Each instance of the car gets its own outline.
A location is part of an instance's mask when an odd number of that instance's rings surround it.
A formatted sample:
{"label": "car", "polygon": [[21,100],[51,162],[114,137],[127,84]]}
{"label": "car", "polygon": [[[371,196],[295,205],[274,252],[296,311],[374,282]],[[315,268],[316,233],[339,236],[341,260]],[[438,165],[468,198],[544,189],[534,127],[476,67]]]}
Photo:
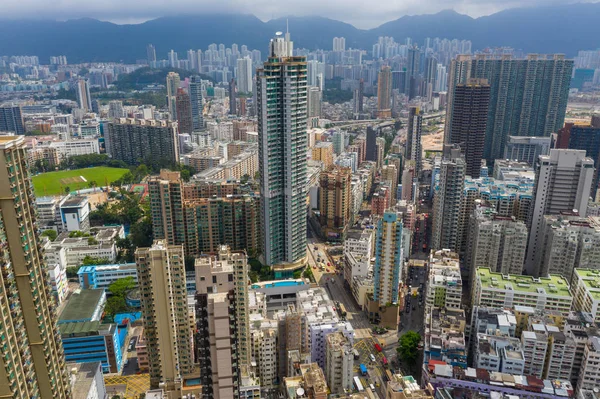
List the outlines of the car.
{"label": "car", "polygon": [[412,310],[415,310],[417,308],[414,306],[412,306]]}
{"label": "car", "polygon": [[313,250],[317,251],[318,249],[318,247],[316,246],[314,246]]}
{"label": "car", "polygon": [[410,307],[406,307],[406,311],[405,311],[407,314],[410,313]]}

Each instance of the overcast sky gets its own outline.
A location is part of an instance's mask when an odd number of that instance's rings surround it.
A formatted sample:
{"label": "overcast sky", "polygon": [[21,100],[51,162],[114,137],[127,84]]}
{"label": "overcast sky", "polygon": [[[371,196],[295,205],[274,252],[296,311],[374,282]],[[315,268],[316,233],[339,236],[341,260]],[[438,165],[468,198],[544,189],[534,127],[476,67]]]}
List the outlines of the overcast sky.
{"label": "overcast sky", "polygon": [[458,12],[475,17],[487,15],[509,8],[537,6],[577,2],[572,0],[458,0],[454,1],[444,0],[302,0],[78,0],[0,0],[0,18],[37,18],[65,20],[74,18],[87,17],[118,23],[138,23],[161,16],[177,14],[196,14],[218,12],[251,13],[264,20],[291,15],[318,15],[348,22],[360,28],[373,28],[385,22],[407,15],[434,13],[446,9],[453,9]]}

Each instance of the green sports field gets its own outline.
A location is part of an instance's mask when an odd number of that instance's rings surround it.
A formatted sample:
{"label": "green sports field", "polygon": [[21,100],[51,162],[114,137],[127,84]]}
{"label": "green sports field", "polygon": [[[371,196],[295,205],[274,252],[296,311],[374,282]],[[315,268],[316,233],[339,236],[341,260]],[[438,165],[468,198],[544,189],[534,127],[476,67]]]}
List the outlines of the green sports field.
{"label": "green sports field", "polygon": [[71,170],[44,173],[37,175],[32,178],[36,196],[47,196],[64,194],[67,186],[72,191],[89,188],[89,182],[95,181],[98,187],[104,186],[119,178],[129,170],[125,168],[97,167]]}

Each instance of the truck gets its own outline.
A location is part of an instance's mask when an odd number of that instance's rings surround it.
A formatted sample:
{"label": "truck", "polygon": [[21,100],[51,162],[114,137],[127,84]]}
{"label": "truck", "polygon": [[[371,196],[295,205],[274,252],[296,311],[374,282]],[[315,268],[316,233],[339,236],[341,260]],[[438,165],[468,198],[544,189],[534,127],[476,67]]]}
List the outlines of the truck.
{"label": "truck", "polygon": [[365,365],[364,364],[360,364],[359,368],[360,366],[361,375],[366,376],[367,374],[367,369]]}
{"label": "truck", "polygon": [[353,349],[353,353],[354,357],[355,360],[359,359],[360,355],[357,349]]}
{"label": "truck", "polygon": [[355,376],[354,377],[354,382],[356,389],[360,392],[364,391],[364,389],[361,382],[360,381],[359,377]]}

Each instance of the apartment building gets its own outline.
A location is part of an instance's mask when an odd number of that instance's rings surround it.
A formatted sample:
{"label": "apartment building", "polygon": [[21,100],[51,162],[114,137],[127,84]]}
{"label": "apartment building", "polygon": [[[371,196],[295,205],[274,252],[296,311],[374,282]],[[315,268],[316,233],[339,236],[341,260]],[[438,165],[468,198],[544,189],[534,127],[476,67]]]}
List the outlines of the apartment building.
{"label": "apartment building", "polygon": [[575,311],[588,313],[596,323],[600,322],[600,271],[595,269],[576,268],[574,269],[572,282],[574,301],[573,308]]}
{"label": "apartment building", "polygon": [[326,336],[326,352],[325,373],[327,384],[332,393],[342,394],[351,390],[353,385],[353,376],[354,356],[352,350],[352,346],[349,340],[340,332],[335,332]]}
{"label": "apartment building", "polygon": [[459,258],[457,254],[448,250],[438,250],[430,253],[429,264],[429,269],[427,289],[425,299],[426,309],[432,309],[433,307],[444,308],[451,310],[457,310],[461,309],[462,297],[462,283]]}
{"label": "apartment building", "polygon": [[323,236],[330,240],[343,240],[346,234],[346,230],[353,220],[353,214],[351,211],[352,200],[351,185],[351,173],[350,169],[334,166],[321,173],[319,179],[319,220]]}
{"label": "apartment building", "polygon": [[0,334],[3,344],[0,348],[0,369],[12,371],[0,373],[0,396],[11,397],[35,397],[43,399],[61,397],[71,396],[69,381],[66,371],[64,352],[57,324],[56,306],[49,283],[49,275],[42,256],[43,252],[35,223],[34,195],[27,163],[27,149],[23,136],[0,136],[0,188],[0,273],[3,289],[0,295]]}
{"label": "apartment building", "polygon": [[516,306],[528,306],[540,310],[555,310],[566,316],[571,309],[573,298],[570,292],[569,284],[565,278],[559,275],[553,275],[537,278],[531,276],[504,274],[493,272],[488,268],[476,268],[472,283],[472,306],[488,306],[504,308],[512,308]]}

